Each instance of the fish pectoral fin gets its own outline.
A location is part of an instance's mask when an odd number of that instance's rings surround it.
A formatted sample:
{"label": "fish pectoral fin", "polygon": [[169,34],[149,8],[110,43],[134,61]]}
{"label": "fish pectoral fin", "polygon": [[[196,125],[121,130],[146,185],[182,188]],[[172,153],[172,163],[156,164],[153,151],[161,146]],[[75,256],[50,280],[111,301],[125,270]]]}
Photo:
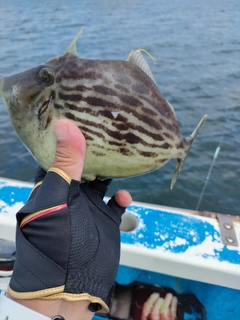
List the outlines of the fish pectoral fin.
{"label": "fish pectoral fin", "polygon": [[127,61],[131,62],[132,63],[138,67],[146,74],[150,77],[152,81],[156,84],[156,82],[150,68],[147,63],[141,52],[144,52],[149,55],[150,58],[153,59],[154,63],[156,63],[155,59],[152,56],[152,55],[145,50],[143,49],[138,49],[134,51],[131,51],[128,56]]}
{"label": "fish pectoral fin", "polygon": [[66,53],[70,53],[78,57],[79,57],[78,52],[77,54],[76,44],[78,39],[82,33],[84,29],[84,25],[80,30],[76,36],[71,42],[67,48],[66,51]]}
{"label": "fish pectoral fin", "polygon": [[46,128],[48,124],[49,115],[49,111],[48,108],[40,118],[41,127],[44,129]]}
{"label": "fish pectoral fin", "polygon": [[40,121],[41,125],[41,126],[44,130],[48,125],[50,117],[50,110],[52,106],[53,102],[53,100],[51,96],[50,99],[46,106],[42,107],[42,111],[39,112],[41,112],[38,117]]}
{"label": "fish pectoral fin", "polygon": [[179,174],[186,158],[188,154],[191,147],[192,143],[194,139],[198,133],[200,129],[206,120],[208,116],[206,115],[205,114],[198,124],[196,128],[193,132],[190,137],[185,139],[187,143],[185,156],[182,158],[177,158],[177,164],[175,168],[171,183],[170,188],[172,190],[177,180]]}

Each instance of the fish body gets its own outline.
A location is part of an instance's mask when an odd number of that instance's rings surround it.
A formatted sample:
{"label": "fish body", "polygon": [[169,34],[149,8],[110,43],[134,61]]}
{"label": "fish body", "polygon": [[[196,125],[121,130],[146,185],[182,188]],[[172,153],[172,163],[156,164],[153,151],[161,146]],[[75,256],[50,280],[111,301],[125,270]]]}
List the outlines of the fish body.
{"label": "fish body", "polygon": [[23,72],[0,80],[0,92],[8,111],[13,126],[20,139],[30,150],[40,166],[47,170],[51,167],[55,155],[56,143],[53,125],[55,121],[64,117],[74,121],[86,138],[87,150],[82,179],[89,180],[96,176],[117,178],[134,176],[152,171],[162,166],[173,158],[177,158],[178,162],[172,182],[173,186],[193,140],[199,129],[205,120],[206,116],[202,119],[194,133],[190,138],[184,138],[180,133],[173,107],[168,103],[159,90],[149,68],[139,51],[132,52],[129,56],[128,61],[116,60],[92,60],[80,58],[76,52],[76,37],[70,45],[64,55],[52,59],[43,64]]}

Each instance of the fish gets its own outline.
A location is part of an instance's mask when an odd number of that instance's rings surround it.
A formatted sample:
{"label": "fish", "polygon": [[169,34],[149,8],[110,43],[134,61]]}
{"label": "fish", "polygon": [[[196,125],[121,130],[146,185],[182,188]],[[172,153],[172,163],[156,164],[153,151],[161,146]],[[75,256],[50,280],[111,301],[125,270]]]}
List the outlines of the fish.
{"label": "fish", "polygon": [[161,167],[173,158],[177,158],[177,163],[170,186],[172,190],[194,139],[207,117],[205,114],[192,134],[186,138],[181,135],[176,116],[173,106],[164,98],[142,53],[143,49],[134,50],[130,52],[126,60],[101,59],[87,59],[79,57],[76,46],[77,41],[83,30],[83,27],[67,48],[66,52],[26,71],[0,79],[0,96],[3,100],[9,115],[11,123],[21,141],[30,151],[40,166],[47,171],[52,165],[55,156],[56,142],[53,125],[58,119],[66,118],[72,120],[84,134],[87,144],[86,157],[82,177],[83,181],[91,180],[95,177],[106,178],[124,178],[148,173]]}

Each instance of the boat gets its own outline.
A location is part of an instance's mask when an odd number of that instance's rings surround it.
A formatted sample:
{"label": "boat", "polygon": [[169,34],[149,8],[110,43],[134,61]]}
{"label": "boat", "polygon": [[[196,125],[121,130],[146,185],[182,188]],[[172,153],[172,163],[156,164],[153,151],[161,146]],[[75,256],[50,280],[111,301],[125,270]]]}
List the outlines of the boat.
{"label": "boat", "polygon": [[[140,320],[145,303],[153,292],[164,298],[168,293],[177,298],[177,320],[240,320],[240,217],[227,214],[219,214],[211,212],[200,212],[196,211],[137,202],[133,202],[127,209],[123,216],[121,227],[121,255],[120,264],[114,287],[110,295],[110,311],[108,315],[96,314],[94,320],[113,319]],[[25,203],[33,186],[31,183],[3,178],[0,178],[0,238],[3,242],[14,245],[16,221],[15,223],[15,214]],[[0,290],[6,290],[11,274],[10,268],[4,268],[7,258],[0,258]],[[2,252],[0,247],[0,257]]]}

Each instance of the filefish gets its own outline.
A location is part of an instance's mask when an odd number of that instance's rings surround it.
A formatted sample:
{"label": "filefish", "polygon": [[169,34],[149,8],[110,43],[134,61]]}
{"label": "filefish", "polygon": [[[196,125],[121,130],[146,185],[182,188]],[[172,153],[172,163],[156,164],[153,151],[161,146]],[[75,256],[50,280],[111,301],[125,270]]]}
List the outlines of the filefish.
{"label": "filefish", "polygon": [[86,138],[87,148],[82,180],[90,180],[97,176],[102,178],[106,177],[119,178],[134,176],[150,172],[164,165],[172,158],[177,158],[177,164],[172,179],[171,185],[172,189],[185,159],[191,146],[193,140],[206,119],[208,115],[204,116],[190,137],[186,138],[181,135],[174,110],[170,103],[165,99],[157,87],[156,82],[149,67],[140,50],[131,51],[126,61],[120,60],[104,60],[84,59],[79,56],[76,49],[76,43],[83,29],[83,27],[78,34],[69,45],[65,53],[24,72],[0,79],[0,94],[6,106],[12,125],[23,144],[29,149],[40,166],[46,170],[50,168],[54,159],[56,147],[56,140],[53,128],[54,121],[63,118],[67,118],[75,122]]}

